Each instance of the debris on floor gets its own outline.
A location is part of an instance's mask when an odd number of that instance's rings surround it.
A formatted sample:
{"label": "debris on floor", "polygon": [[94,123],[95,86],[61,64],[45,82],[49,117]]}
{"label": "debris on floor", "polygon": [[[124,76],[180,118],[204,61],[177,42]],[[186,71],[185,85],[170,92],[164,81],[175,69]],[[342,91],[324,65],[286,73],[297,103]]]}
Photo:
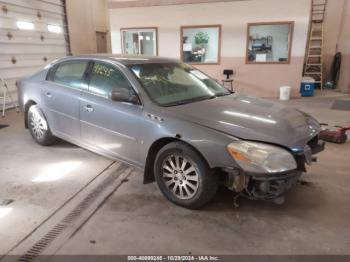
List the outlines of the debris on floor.
{"label": "debris on floor", "polygon": [[299,180],[298,183],[303,186],[311,186],[312,184],[313,183],[303,180]]}
{"label": "debris on floor", "polygon": [[[342,144],[346,143],[348,138],[346,132],[349,131],[350,131],[350,126],[346,127],[336,126],[334,127],[326,128],[321,131],[320,134],[320,139],[324,141],[333,143]],[[329,126],[326,124],[321,124],[324,126]]]}
{"label": "debris on floor", "polygon": [[15,201],[11,199],[0,199],[0,206],[6,206],[12,203],[13,202]]}

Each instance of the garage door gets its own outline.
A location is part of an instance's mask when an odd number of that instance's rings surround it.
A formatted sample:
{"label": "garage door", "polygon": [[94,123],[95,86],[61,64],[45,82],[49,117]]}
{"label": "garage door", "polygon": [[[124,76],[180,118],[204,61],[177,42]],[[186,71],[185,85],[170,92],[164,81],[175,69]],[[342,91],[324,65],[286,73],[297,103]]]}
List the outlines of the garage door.
{"label": "garage door", "polygon": [[[39,70],[52,60],[70,53],[69,46],[69,42],[66,24],[65,1],[57,0],[0,0],[0,78],[4,79],[8,84],[10,93],[17,102],[16,84],[15,84],[18,79],[32,74]],[[0,88],[0,96],[2,96],[2,85]]]}

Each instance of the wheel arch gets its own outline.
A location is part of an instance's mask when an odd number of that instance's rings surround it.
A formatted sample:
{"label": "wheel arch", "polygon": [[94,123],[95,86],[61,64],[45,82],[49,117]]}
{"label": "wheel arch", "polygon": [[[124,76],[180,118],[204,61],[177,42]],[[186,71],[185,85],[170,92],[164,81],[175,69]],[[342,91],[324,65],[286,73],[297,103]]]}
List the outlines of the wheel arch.
{"label": "wheel arch", "polygon": [[143,183],[146,184],[150,183],[155,182],[154,171],[154,163],[156,156],[160,149],[167,145],[168,144],[174,142],[181,142],[192,148],[193,150],[199,154],[208,165],[209,166],[207,159],[204,156],[199,150],[189,143],[183,140],[178,135],[175,137],[167,137],[161,138],[155,141],[150,147],[147,154],[146,162],[144,170],[144,179]]}

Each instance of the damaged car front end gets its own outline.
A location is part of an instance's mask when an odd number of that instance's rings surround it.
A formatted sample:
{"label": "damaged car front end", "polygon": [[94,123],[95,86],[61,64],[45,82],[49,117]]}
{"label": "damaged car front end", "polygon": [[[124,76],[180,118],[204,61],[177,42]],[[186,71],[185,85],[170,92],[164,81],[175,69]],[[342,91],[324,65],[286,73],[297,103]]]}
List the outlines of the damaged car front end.
{"label": "damaged car front end", "polygon": [[227,188],[237,193],[235,200],[241,196],[245,197],[251,200],[256,200],[271,201],[277,204],[282,204],[285,200],[284,195],[292,186],[296,184],[303,172],[306,172],[306,165],[310,165],[317,160],[316,154],[324,150],[325,146],[324,142],[319,140],[317,135],[309,141],[303,150],[298,150],[290,151],[284,148],[278,146],[261,143],[241,141],[231,143],[227,148],[228,152],[238,164],[241,168],[225,168],[223,171],[227,174],[224,183]]}
{"label": "damaged car front end", "polygon": [[[306,167],[316,160],[316,155],[325,149],[325,143],[319,139],[321,127],[317,120],[310,115],[297,109],[278,103],[240,94],[234,94],[213,100],[209,100],[194,104],[167,109],[178,118],[215,132],[216,143],[209,146],[196,145],[208,160],[212,161],[211,165],[223,171],[224,176],[219,176],[225,186],[231,190],[237,193],[237,197],[242,196],[252,200],[273,201],[277,203],[284,203],[284,193],[298,181],[303,172],[307,172]],[[213,139],[207,135],[208,140]],[[227,151],[220,154],[223,150]]]}

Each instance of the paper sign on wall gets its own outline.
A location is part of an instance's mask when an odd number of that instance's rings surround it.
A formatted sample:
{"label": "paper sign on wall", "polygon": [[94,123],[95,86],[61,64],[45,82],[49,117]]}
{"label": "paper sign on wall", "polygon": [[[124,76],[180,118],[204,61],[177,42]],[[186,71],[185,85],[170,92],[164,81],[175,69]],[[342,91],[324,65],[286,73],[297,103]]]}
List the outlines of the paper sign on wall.
{"label": "paper sign on wall", "polygon": [[256,62],[266,62],[267,61],[267,57],[266,54],[256,54]]}
{"label": "paper sign on wall", "polygon": [[192,51],[192,44],[190,43],[187,43],[183,44],[183,51]]}

